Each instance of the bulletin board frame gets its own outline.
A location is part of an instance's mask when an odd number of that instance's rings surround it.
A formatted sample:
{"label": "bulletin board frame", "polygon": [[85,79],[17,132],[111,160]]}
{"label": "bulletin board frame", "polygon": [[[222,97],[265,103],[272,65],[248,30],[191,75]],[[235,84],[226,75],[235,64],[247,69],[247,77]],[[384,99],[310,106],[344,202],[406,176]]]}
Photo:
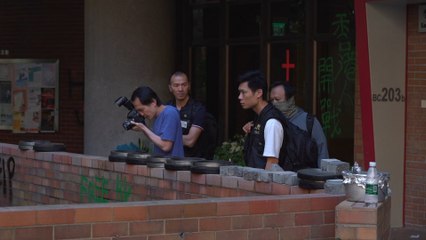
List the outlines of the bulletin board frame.
{"label": "bulletin board frame", "polygon": [[59,119],[59,59],[0,59],[0,130],[10,130],[14,133],[33,133],[54,132],[58,131]]}

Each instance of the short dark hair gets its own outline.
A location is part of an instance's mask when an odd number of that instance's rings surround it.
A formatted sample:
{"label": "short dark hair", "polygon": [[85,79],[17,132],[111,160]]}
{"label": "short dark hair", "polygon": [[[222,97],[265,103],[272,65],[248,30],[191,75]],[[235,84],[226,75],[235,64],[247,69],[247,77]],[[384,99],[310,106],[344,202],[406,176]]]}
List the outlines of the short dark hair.
{"label": "short dark hair", "polygon": [[271,91],[274,88],[278,86],[283,86],[285,93],[286,100],[287,100],[295,95],[296,90],[293,84],[287,81],[276,81],[272,83],[269,90]]}
{"label": "short dark hair", "polygon": [[264,76],[262,72],[258,70],[253,70],[255,71],[250,71],[243,74],[239,76],[238,81],[239,84],[246,82],[248,83],[248,87],[254,92],[260,88],[263,92],[262,97],[265,101],[267,98],[267,84]]}
{"label": "short dark hair", "polygon": [[175,77],[179,77],[177,76],[185,77],[189,83],[190,81],[188,75],[182,71],[177,71],[175,72],[171,75],[169,79],[169,83],[170,83],[172,78]]}
{"label": "short dark hair", "polygon": [[156,93],[149,87],[145,86],[141,86],[139,87],[133,91],[131,98],[131,101],[134,101],[137,97],[141,103],[141,104],[146,105],[147,105],[151,104],[154,100],[155,99],[157,103],[157,106],[163,105],[160,99]]}

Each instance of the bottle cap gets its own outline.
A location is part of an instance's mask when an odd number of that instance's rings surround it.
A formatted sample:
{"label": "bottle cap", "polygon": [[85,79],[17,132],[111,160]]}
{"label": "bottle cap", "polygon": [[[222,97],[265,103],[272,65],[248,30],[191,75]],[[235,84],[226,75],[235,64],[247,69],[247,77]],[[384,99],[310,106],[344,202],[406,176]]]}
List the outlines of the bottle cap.
{"label": "bottle cap", "polygon": [[376,162],[369,162],[369,166],[372,167],[376,167]]}

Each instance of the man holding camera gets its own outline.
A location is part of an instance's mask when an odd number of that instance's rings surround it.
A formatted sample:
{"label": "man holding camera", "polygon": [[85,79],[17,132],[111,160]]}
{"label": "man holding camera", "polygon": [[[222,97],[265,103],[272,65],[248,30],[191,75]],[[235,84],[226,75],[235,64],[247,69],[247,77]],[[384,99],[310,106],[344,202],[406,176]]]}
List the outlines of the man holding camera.
{"label": "man holding camera", "polygon": [[132,130],[141,131],[154,143],[153,153],[163,156],[184,157],[182,131],[180,125],[179,113],[176,108],[167,105],[163,105],[161,101],[155,92],[151,88],[143,86],[138,88],[132,93],[131,100],[135,110],[143,117],[154,121],[152,131],[144,123],[133,121],[130,123],[134,124]]}

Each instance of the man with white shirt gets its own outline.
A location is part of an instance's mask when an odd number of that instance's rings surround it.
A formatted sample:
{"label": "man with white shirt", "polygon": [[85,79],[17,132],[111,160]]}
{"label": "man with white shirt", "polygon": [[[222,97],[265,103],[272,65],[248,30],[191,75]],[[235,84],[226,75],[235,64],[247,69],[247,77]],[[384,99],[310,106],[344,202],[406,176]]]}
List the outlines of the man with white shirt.
{"label": "man with white shirt", "polygon": [[267,102],[267,84],[263,74],[259,71],[250,71],[240,76],[238,80],[239,84],[238,90],[239,92],[238,98],[243,109],[252,109],[256,114],[252,127],[246,137],[244,149],[244,159],[248,167],[261,168],[268,170],[270,170],[273,164],[278,164],[280,155],[280,151],[284,137],[284,131],[280,121],[279,121],[283,116],[281,112],[270,103]]}

